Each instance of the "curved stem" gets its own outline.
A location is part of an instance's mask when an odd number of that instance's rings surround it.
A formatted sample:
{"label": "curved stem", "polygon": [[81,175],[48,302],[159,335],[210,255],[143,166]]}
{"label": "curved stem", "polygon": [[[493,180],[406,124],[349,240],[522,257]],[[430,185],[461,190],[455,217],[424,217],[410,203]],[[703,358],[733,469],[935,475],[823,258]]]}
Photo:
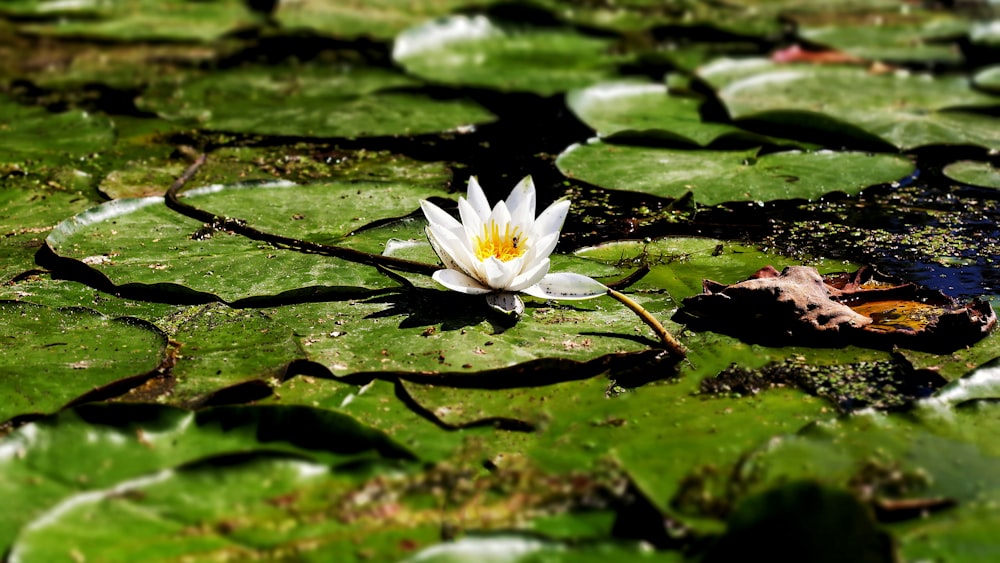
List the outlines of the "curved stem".
{"label": "curved stem", "polygon": [[606,294],[615,299],[623,304],[638,315],[659,337],[664,344],[666,349],[676,358],[682,358],[686,357],[686,350],[665,328],[656,318],[640,305],[624,294],[609,287]]}

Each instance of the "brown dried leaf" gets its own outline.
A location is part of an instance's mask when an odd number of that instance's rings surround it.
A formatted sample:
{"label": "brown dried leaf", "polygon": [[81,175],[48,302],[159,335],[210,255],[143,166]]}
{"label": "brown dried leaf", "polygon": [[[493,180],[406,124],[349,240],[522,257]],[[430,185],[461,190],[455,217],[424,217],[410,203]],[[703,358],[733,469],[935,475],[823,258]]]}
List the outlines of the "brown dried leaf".
{"label": "brown dried leaf", "polygon": [[702,294],[686,298],[673,320],[684,323],[694,330],[710,330],[732,335],[750,341],[773,345],[801,344],[823,346],[840,346],[848,344],[878,348],[897,346],[940,352],[953,351],[983,338],[996,324],[996,316],[988,302],[982,301],[960,304],[942,293],[880,275],[872,268],[864,267],[853,273],[832,274],[824,278],[812,267],[790,266],[779,273],[768,265],[744,281],[729,286],[705,279]]}

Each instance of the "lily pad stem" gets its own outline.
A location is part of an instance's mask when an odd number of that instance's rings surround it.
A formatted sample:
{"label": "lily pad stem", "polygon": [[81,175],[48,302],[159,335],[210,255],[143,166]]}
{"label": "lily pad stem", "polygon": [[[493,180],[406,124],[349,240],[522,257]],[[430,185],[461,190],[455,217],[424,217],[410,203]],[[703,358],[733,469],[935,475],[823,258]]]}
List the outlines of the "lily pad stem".
{"label": "lily pad stem", "polygon": [[656,333],[664,344],[666,349],[674,356],[678,358],[682,358],[686,357],[686,350],[665,328],[656,318],[640,305],[624,294],[609,287],[606,294],[615,299],[623,304],[634,312]]}

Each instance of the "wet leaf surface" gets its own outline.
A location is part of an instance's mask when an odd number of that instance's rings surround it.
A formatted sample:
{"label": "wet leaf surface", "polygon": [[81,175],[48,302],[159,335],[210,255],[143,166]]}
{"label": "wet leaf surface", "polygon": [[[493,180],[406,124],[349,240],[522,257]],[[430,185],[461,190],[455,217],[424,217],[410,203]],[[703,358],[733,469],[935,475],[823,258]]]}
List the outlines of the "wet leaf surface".
{"label": "wet leaf surface", "polygon": [[0,145],[3,162],[30,169],[28,158],[33,166],[39,163],[64,163],[70,158],[102,150],[114,141],[114,133],[111,122],[107,117],[78,110],[59,113],[53,113],[39,107],[25,107],[5,97],[0,97],[0,124],[4,131]]}
{"label": "wet leaf surface", "polygon": [[0,419],[5,421],[16,415],[54,412],[77,396],[95,387],[129,376],[140,376],[153,370],[161,363],[166,343],[166,336],[146,321],[128,317],[109,318],[87,309],[57,309],[22,302],[0,301],[3,349],[0,371],[4,374],[2,385],[3,398]]}
{"label": "wet leaf surface", "polygon": [[989,162],[979,161],[966,161],[953,162],[943,169],[943,173],[952,180],[966,184],[977,186],[992,188],[1000,188],[1000,170]]}
{"label": "wet leaf surface", "polygon": [[407,30],[396,37],[393,47],[393,59],[411,73],[437,83],[465,86],[491,87],[504,91],[526,91],[547,95],[586,85],[612,76],[616,65],[629,62],[629,57],[612,53],[613,41],[577,33],[571,29],[511,25],[481,16],[456,16],[435,20]]}
{"label": "wet leaf surface", "polygon": [[805,147],[789,140],[770,139],[725,123],[703,121],[699,110],[704,100],[696,98],[670,95],[667,84],[635,81],[602,83],[567,93],[567,104],[577,116],[595,130],[600,137],[620,140],[623,144],[647,142],[675,142],[703,146],[726,143],[741,143],[751,146],[765,144]]}
{"label": "wet leaf surface", "polygon": [[903,157],[845,152],[783,152],[760,155],[757,149],[737,151],[694,151],[613,144],[592,140],[587,144],[571,146],[558,157],[557,165],[567,176],[611,189],[640,191],[668,198],[680,198],[690,191],[695,202],[706,206],[733,201],[756,201],[790,199],[815,199],[831,192],[859,193],[862,189],[881,183],[900,180],[913,171],[912,165]]}
{"label": "wet leaf surface", "polygon": [[[140,106],[168,119],[219,131],[303,137],[349,137],[419,134],[446,131],[492,121],[494,116],[473,102],[459,98],[446,100],[407,90],[420,85],[404,75],[381,69],[341,63],[329,66],[311,65],[296,68],[244,67],[204,76],[189,76],[155,86],[139,99]],[[330,75],[331,67],[337,72]]]}
{"label": "wet leaf surface", "polygon": [[860,67],[833,65],[780,65],[762,59],[726,60],[715,61],[699,69],[698,76],[715,88],[729,115],[738,120],[800,127],[803,135],[810,139],[826,134],[870,144],[873,139],[864,139],[864,133],[904,150],[934,144],[972,144],[996,149],[997,141],[990,131],[996,128],[996,119],[973,112],[997,106],[1000,99],[972,89],[967,79],[960,77],[936,77],[925,74],[902,72],[875,73]]}

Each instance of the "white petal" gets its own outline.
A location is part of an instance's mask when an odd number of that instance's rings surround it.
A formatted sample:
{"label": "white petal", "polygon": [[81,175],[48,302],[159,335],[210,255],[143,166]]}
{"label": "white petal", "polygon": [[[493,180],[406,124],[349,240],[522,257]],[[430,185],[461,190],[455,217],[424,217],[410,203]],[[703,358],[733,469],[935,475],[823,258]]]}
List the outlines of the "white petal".
{"label": "white petal", "polygon": [[485,287],[475,280],[456,270],[445,269],[436,271],[432,276],[435,281],[449,289],[462,293],[469,294],[486,294],[492,291]]}
{"label": "white petal", "polygon": [[481,236],[483,232],[483,226],[485,219],[481,218],[478,212],[471,203],[463,198],[460,198],[458,204],[459,211],[466,237],[470,242],[470,248],[473,237]]}
{"label": "white petal", "polygon": [[458,229],[448,229],[438,225],[431,224],[426,227],[426,230],[431,233],[435,240],[433,242],[437,244],[440,250],[446,253],[454,260],[464,262],[463,257],[469,254],[468,247],[469,243],[464,231],[460,226]]}
{"label": "white petal", "polygon": [[467,196],[469,203],[480,219],[481,222],[485,222],[490,213],[490,208],[484,192],[480,185],[476,176],[470,176],[467,186]]}
{"label": "white petal", "polygon": [[504,314],[516,317],[521,317],[524,312],[524,303],[516,294],[508,292],[490,293],[486,297],[487,304],[492,308]]}
{"label": "white petal", "polygon": [[561,230],[570,206],[570,200],[563,199],[555,202],[543,211],[534,222],[533,233],[533,237],[540,238],[549,235],[554,234],[558,235]]}
{"label": "white petal", "polygon": [[553,251],[559,240],[558,233],[539,237],[534,240],[525,254],[525,259],[532,262],[548,257]]}
{"label": "white petal", "polygon": [[488,221],[499,226],[502,233],[507,225],[511,222],[511,216],[508,207],[504,201],[499,201],[494,207]]}
{"label": "white petal", "polygon": [[510,212],[512,223],[524,229],[532,223],[535,218],[536,200],[536,190],[530,175],[522,179],[514,188],[506,200],[506,204]]}
{"label": "white petal", "polygon": [[583,275],[572,273],[554,273],[547,275],[535,285],[522,290],[523,292],[536,297],[561,300],[578,300],[594,298],[606,294],[608,288],[595,280]]}
{"label": "white petal", "polygon": [[528,287],[533,286],[539,282],[547,274],[550,267],[550,261],[547,257],[543,259],[515,277],[508,287],[509,291],[521,291]]}
{"label": "white petal", "polygon": [[425,233],[430,244],[435,253],[447,269],[460,269],[449,253],[437,239],[432,228],[429,226],[425,228]]}
{"label": "white petal", "polygon": [[521,266],[520,262],[515,260],[504,262],[494,257],[489,257],[482,262],[483,266],[483,270],[486,275],[486,285],[496,290],[506,290],[519,272]]}
{"label": "white petal", "polygon": [[428,222],[433,225],[440,225],[448,229],[461,228],[461,223],[449,214],[436,205],[425,200],[420,201],[421,208]]}
{"label": "white petal", "polygon": [[464,231],[458,230],[458,232],[448,230],[435,225],[428,225],[425,229],[426,236],[434,251],[446,268],[459,271],[473,278],[479,278],[476,274],[477,269],[474,265],[474,261],[478,263],[471,254],[467,247],[467,240],[464,235]]}
{"label": "white petal", "polygon": [[435,238],[435,242],[440,246],[442,251],[448,254],[459,270],[470,277],[484,282],[486,278],[483,273],[482,264],[472,253],[470,243],[463,230],[450,231],[430,226]]}

